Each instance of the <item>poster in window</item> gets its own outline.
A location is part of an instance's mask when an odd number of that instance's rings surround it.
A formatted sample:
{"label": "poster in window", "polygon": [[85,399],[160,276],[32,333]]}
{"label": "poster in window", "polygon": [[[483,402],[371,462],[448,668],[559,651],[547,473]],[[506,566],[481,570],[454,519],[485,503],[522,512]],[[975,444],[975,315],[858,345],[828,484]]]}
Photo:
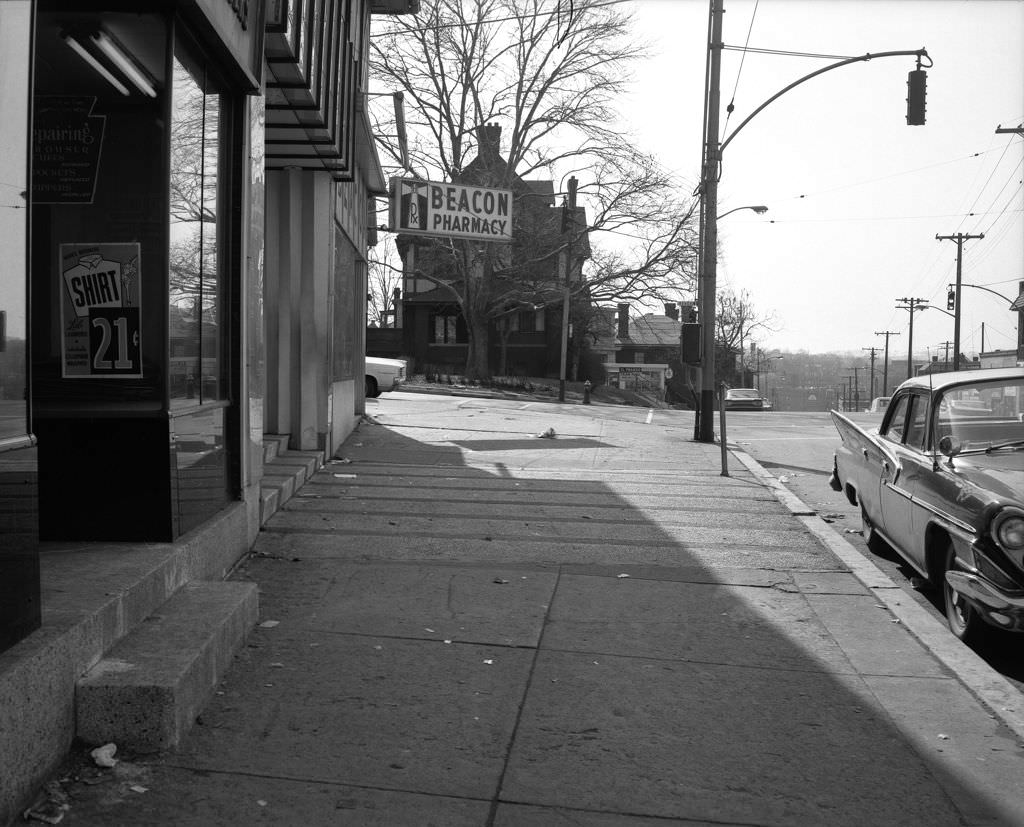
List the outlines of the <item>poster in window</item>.
{"label": "poster in window", "polygon": [[93,114],[97,99],[93,96],[38,96],[35,101],[33,136],[33,202],[37,204],[93,204],[103,141],[106,116]]}
{"label": "poster in window", "polygon": [[60,249],[61,273],[60,309],[62,358],[62,377],[67,378],[141,378],[143,374],[141,355],[139,243],[94,243],[90,244],[61,244]]}

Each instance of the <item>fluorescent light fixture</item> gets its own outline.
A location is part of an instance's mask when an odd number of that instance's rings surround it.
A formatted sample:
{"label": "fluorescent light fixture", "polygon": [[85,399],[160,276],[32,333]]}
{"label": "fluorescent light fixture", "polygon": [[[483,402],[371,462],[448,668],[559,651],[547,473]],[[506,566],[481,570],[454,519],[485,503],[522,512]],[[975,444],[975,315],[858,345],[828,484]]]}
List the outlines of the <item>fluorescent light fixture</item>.
{"label": "fluorescent light fixture", "polygon": [[129,89],[119,80],[90,52],[77,40],[75,36],[66,34],[62,37],[69,47],[74,51],[117,90],[123,95],[127,96],[131,95]]}
{"label": "fluorescent light fixture", "polygon": [[91,40],[124,74],[140,91],[150,97],[156,97],[158,93],[136,64],[123,50],[121,46],[102,30],[97,34],[92,35]]}

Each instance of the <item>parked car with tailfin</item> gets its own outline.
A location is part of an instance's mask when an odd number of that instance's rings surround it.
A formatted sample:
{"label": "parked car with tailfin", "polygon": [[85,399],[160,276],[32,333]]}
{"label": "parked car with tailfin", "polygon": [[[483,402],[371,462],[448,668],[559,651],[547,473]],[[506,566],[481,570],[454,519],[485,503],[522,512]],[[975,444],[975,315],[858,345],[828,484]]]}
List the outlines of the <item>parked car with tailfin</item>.
{"label": "parked car with tailfin", "polygon": [[894,392],[879,428],[866,430],[835,410],[831,413],[842,440],[834,459],[832,487],[845,493],[851,503],[860,506],[865,540],[874,551],[883,540],[942,592],[948,625],[957,637],[973,643],[991,628],[1024,632],[1024,367],[953,372],[909,379]]}

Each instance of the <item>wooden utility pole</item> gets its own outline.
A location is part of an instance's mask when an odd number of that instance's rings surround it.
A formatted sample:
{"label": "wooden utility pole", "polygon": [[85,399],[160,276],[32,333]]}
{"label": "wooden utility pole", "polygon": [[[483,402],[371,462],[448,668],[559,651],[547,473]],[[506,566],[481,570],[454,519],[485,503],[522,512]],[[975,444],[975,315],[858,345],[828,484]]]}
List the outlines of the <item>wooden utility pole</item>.
{"label": "wooden utility pole", "polygon": [[883,369],[883,379],[881,396],[889,396],[888,385],[889,346],[889,337],[901,335],[898,332],[884,331],[882,332],[876,332],[875,335],[880,335],[885,336],[885,343]]}
{"label": "wooden utility pole", "polygon": [[717,220],[718,182],[721,153],[720,134],[720,89],[722,41],[723,0],[711,0],[710,40],[705,105],[705,127],[701,189],[704,212],[704,223],[701,241],[701,305],[699,315],[701,326],[701,360],[702,368],[697,441],[714,443],[714,400],[716,387],[715,364],[716,360],[715,331],[717,264]]}
{"label": "wooden utility pole", "polygon": [[862,366],[855,366],[847,368],[848,369],[854,371],[853,377],[847,377],[853,379],[853,383],[852,400],[850,410],[855,411],[859,408],[859,400],[860,396],[859,385],[859,370],[864,369]]}
{"label": "wooden utility pole", "polygon": [[564,403],[568,358],[569,329],[571,322],[570,310],[571,306],[571,294],[573,271],[573,259],[572,255],[573,237],[576,231],[576,212],[577,180],[574,175],[568,182],[568,196],[563,206],[563,232],[568,230],[568,237],[566,251],[565,283],[564,287],[559,394],[559,401]]}
{"label": "wooden utility pole", "polygon": [[913,359],[912,355],[913,347],[913,333],[914,315],[915,311],[927,309],[928,304],[925,299],[912,297],[908,298],[904,297],[896,300],[903,304],[897,304],[897,309],[902,309],[909,310],[910,316],[908,351],[907,380],[913,376]]}
{"label": "wooden utility pole", "polygon": [[950,347],[954,345],[954,342],[946,341],[938,344],[943,347],[945,351],[944,360],[944,367],[948,369],[949,361],[949,351]]}
{"label": "wooden utility pole", "polygon": [[957,243],[957,259],[954,319],[954,342],[953,371],[960,370],[960,349],[961,302],[962,262],[962,251],[964,241],[972,239],[984,239],[984,233],[975,235],[960,233],[946,236],[936,235],[936,240],[951,240]]}
{"label": "wooden utility pole", "polygon": [[879,348],[871,347],[862,349],[870,352],[870,397],[873,401],[875,397],[875,368],[876,354]]}

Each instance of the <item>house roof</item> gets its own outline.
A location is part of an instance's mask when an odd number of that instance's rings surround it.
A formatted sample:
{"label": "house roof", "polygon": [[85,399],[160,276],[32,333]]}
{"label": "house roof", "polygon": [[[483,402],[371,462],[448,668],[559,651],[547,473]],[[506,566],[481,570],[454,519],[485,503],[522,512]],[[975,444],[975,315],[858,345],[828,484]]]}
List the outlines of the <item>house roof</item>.
{"label": "house roof", "polygon": [[629,336],[627,341],[632,345],[650,347],[679,346],[681,332],[681,325],[679,321],[668,316],[657,314],[647,314],[647,315],[629,319]]}

